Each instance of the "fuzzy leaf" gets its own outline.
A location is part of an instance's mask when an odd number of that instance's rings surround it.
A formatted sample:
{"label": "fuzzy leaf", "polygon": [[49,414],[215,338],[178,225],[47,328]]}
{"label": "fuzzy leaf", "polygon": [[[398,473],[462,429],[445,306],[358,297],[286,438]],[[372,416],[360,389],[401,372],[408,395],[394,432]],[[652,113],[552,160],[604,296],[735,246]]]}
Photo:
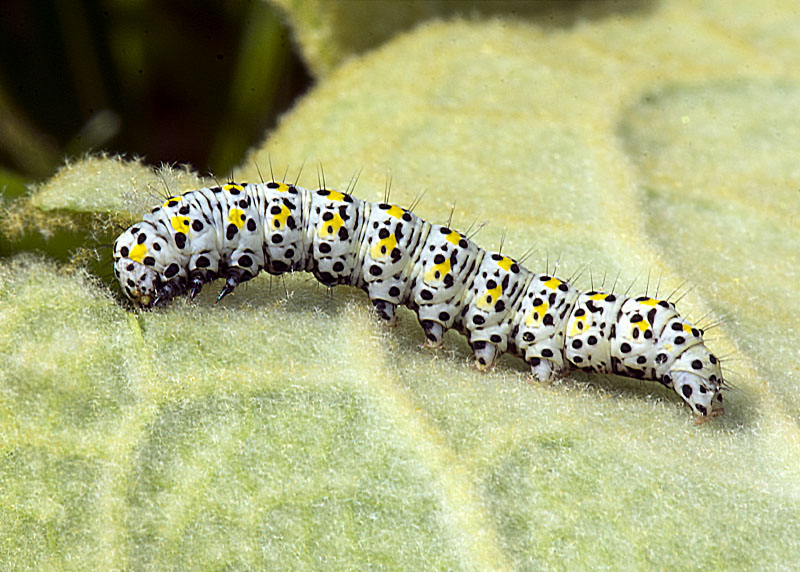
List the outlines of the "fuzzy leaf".
{"label": "fuzzy leaf", "polygon": [[[401,313],[401,326],[390,332],[377,323],[363,294],[341,287],[330,296],[305,275],[278,281],[262,276],[216,306],[210,287],[194,305],[179,299],[166,310],[134,315],[111,300],[108,287],[30,256],[0,263],[0,483],[0,552],[11,566],[62,569],[156,568],[313,569],[774,569],[794,567],[800,548],[800,404],[795,391],[800,370],[793,305],[798,289],[798,167],[794,151],[800,130],[800,43],[795,3],[777,2],[770,9],[668,0],[646,11],[624,12],[559,30],[508,19],[432,22],[335,69],[236,171],[258,181],[255,165],[292,179],[307,158],[300,184],[315,187],[320,160],[328,187],[343,187],[361,169],[356,195],[381,201],[387,173],[392,175],[392,200],[405,205],[426,190],[417,214],[440,223],[453,214],[456,227],[490,221],[474,240],[516,256],[535,248],[526,265],[539,272],[559,261],[563,277],[590,263],[577,285],[615,281],[623,291],[639,272],[664,294],[686,282],[693,287],[678,306],[691,317],[723,323],[709,333],[711,348],[738,356],[725,416],[696,428],[678,397],[654,383],[572,373],[555,385],[531,384],[519,359],[506,358],[487,376],[471,370],[466,343],[449,333],[447,351],[427,353],[411,312]],[[139,168],[131,186],[138,196],[105,199],[94,208],[123,212],[150,199],[157,177]],[[109,160],[90,165],[98,180],[121,181],[127,165]],[[52,182],[48,208],[78,209],[81,203]],[[160,176],[173,194],[196,183],[167,171]],[[72,166],[77,182],[85,162]],[[630,291],[645,290],[642,276]]]}

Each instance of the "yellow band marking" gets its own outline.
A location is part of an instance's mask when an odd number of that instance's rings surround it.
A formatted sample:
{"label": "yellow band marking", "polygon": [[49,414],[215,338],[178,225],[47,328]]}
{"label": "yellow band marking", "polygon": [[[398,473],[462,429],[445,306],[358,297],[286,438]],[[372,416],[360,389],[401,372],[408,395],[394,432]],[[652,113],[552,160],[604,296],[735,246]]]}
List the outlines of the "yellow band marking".
{"label": "yellow band marking", "polygon": [[326,238],[338,233],[339,229],[346,224],[338,212],[333,214],[333,218],[327,221],[323,221],[318,231],[319,237]]}
{"label": "yellow band marking", "polygon": [[631,324],[631,329],[627,339],[637,339],[633,335],[633,331],[637,328],[639,329],[641,334],[651,328],[649,324],[646,320],[642,320]]}
{"label": "yellow band marking", "polygon": [[588,319],[588,314],[585,314],[581,316],[575,316],[570,322],[567,335],[571,338],[581,334],[587,330],[590,325]]}
{"label": "yellow band marking", "polygon": [[389,236],[378,241],[370,250],[370,255],[373,260],[379,260],[384,259],[391,255],[391,253],[397,246],[397,240],[394,234],[390,234]]}
{"label": "yellow band marking", "polygon": [[442,264],[434,264],[424,275],[424,281],[429,284],[443,281],[445,276],[451,272],[451,263],[448,257]]}
{"label": "yellow band marking", "polygon": [[485,310],[486,308],[495,304],[502,294],[502,287],[499,283],[495,288],[487,289],[481,298],[478,300],[477,305],[480,309]]}
{"label": "yellow band marking", "polygon": [[549,303],[546,300],[540,299],[540,303],[533,306],[527,317],[525,322],[528,327],[538,327],[542,325],[543,319],[550,307]]}
{"label": "yellow band marking", "polygon": [[544,282],[544,286],[552,290],[556,290],[562,283],[562,281],[554,277],[547,280],[549,281]]}
{"label": "yellow band marking", "polygon": [[189,225],[189,217],[181,216],[176,216],[171,218],[171,224],[173,228],[176,232],[188,233]]}
{"label": "yellow band marking", "polygon": [[514,261],[508,257],[502,256],[500,260],[498,262],[497,260],[497,265],[503,269],[508,272],[511,268],[514,263]]}
{"label": "yellow band marking", "polygon": [[241,229],[244,225],[246,218],[246,216],[243,210],[236,208],[231,208],[228,214],[229,220],[230,223],[234,224],[237,228]]}
{"label": "yellow band marking", "polygon": [[392,204],[389,209],[385,211],[387,214],[401,220],[406,211],[401,208]]}
{"label": "yellow band marking", "polygon": [[446,235],[446,240],[455,245],[458,246],[460,241],[463,237],[457,232],[450,230],[449,234]]}
{"label": "yellow band marking", "polygon": [[143,244],[138,244],[132,248],[129,254],[129,258],[136,262],[141,263],[147,254],[147,247]]}
{"label": "yellow band marking", "polygon": [[275,229],[279,229],[286,226],[288,217],[289,217],[291,210],[284,204],[280,205],[281,212],[275,215],[272,215],[273,225],[272,225]]}

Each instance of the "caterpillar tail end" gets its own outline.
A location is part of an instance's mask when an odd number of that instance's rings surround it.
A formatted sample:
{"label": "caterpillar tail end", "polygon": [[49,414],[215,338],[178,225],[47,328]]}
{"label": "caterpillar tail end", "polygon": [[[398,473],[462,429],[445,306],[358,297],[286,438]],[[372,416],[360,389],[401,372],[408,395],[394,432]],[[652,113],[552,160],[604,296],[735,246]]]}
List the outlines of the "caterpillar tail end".
{"label": "caterpillar tail end", "polygon": [[722,392],[724,382],[719,361],[703,344],[698,344],[682,353],[664,377],[676,392],[689,406],[695,415],[706,421],[723,413],[723,403]]}

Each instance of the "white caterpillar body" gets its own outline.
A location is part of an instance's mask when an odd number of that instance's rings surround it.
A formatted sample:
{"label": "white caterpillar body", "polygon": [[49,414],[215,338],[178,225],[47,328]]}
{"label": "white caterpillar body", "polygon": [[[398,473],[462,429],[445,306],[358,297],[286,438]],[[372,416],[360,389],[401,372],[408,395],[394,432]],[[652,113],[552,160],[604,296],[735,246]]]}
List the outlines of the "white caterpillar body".
{"label": "white caterpillar body", "polygon": [[485,251],[457,231],[425,221],[397,205],[364,201],[331,189],[308,190],[279,181],[257,184],[231,184],[192,191],[170,198],[120,235],[114,245],[114,272],[128,298],[137,306],[148,308],[186,292],[193,298],[205,284],[221,276],[226,280],[219,299],[263,270],[276,275],[293,271],[310,271],[325,286],[345,284],[366,290],[381,319],[394,324],[396,307],[403,304],[416,312],[430,347],[441,346],[445,330],[453,328],[467,336],[479,369],[491,368],[500,354],[510,351],[530,364],[533,377],[543,382],[571,367],[593,372],[615,374],[656,381],[674,389],[699,417],[707,418],[721,413],[723,379],[719,362],[705,346],[701,331],[680,316],[671,302],[645,296],[633,297],[596,291],[581,292],[557,277],[532,273],[505,255]]}

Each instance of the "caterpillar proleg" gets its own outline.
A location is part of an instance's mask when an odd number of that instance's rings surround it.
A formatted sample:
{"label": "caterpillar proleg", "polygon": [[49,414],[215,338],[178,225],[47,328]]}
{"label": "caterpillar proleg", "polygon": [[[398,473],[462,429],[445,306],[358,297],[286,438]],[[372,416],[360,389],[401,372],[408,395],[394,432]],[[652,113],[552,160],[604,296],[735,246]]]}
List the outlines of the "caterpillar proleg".
{"label": "caterpillar proleg", "polygon": [[415,311],[430,347],[440,347],[447,329],[455,329],[467,337],[479,369],[491,369],[499,356],[507,351],[525,360],[536,380],[546,381],[570,368],[656,381],[674,389],[702,420],[722,413],[723,378],[719,361],[705,346],[702,331],[680,316],[672,302],[644,296],[635,297],[593,290],[582,292],[556,276],[533,273],[509,256],[483,250],[464,235],[446,226],[430,223],[398,205],[360,200],[348,194],[323,188],[311,191],[282,181],[253,184],[230,183],[171,197],[121,234],[114,244],[114,272],[126,296],[138,307],[151,308],[186,292],[193,299],[205,284],[219,278],[226,280],[218,300],[263,270],[274,275],[297,271],[309,271],[326,287],[344,284],[365,290],[382,320],[394,324],[398,304]]}

